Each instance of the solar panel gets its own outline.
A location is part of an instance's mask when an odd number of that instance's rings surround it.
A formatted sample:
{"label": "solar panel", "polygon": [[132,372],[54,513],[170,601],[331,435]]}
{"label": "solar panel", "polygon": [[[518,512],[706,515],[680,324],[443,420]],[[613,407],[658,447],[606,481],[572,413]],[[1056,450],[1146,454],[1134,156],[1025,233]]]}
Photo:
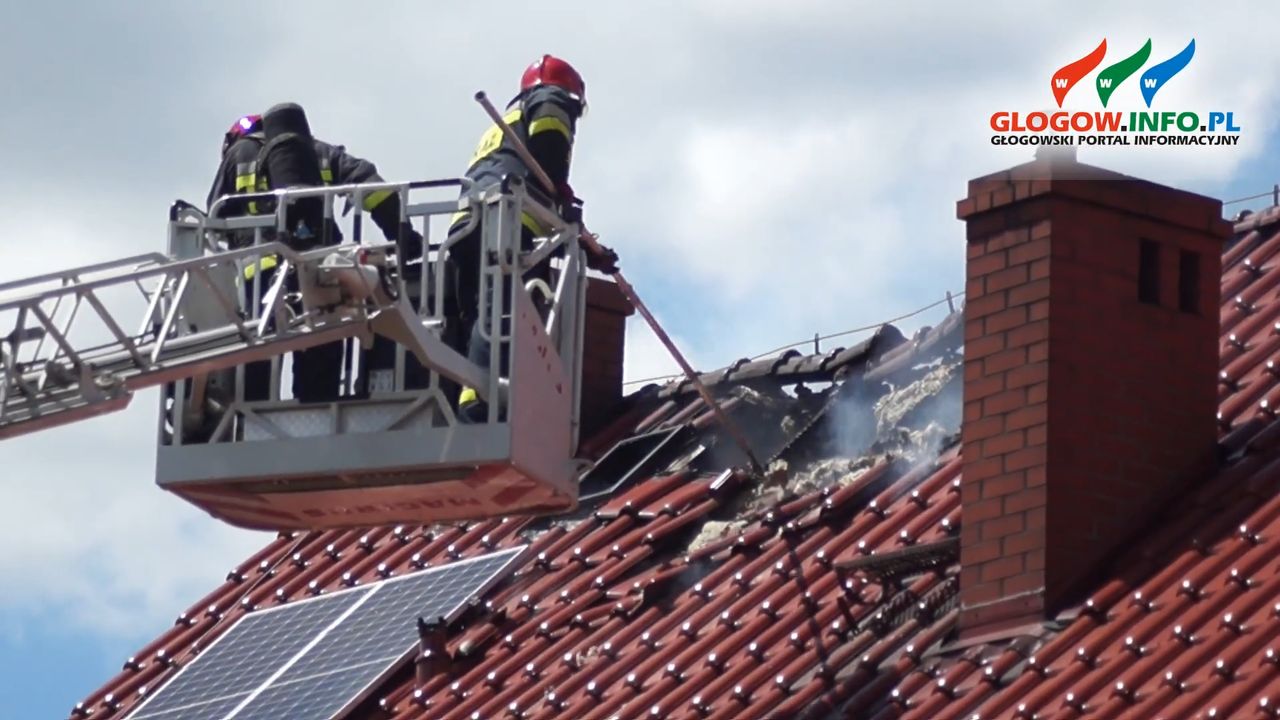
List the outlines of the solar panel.
{"label": "solar panel", "polygon": [[323,720],[337,716],[341,710],[364,699],[371,683],[378,680],[385,663],[376,671],[372,668],[362,668],[363,672],[339,672],[329,675],[303,679],[288,683],[271,685],[253,699],[251,703],[233,716],[234,720],[279,720],[290,718]]}
{"label": "solar panel", "polygon": [[653,470],[653,460],[661,457],[677,434],[684,430],[684,425],[629,437],[619,442],[602,457],[596,463],[581,479],[579,489],[579,502],[584,503],[610,496],[641,473]]}
{"label": "solar panel", "polygon": [[454,620],[476,598],[502,577],[525,548],[523,546],[312,599],[247,614],[129,716],[129,720],[271,720],[282,718],[329,718],[362,701],[381,678],[394,671],[417,641],[417,618]]}
{"label": "solar panel", "polygon": [[156,720],[223,718],[288,661],[370,592],[371,588],[359,588],[247,614],[241,618],[206,650],[181,669],[161,691],[149,698],[130,716],[131,720]]}
{"label": "solar panel", "polygon": [[418,641],[417,618],[432,620],[442,617],[451,622],[465,609],[471,599],[483,593],[499,579],[524,548],[520,547],[435,568],[378,583],[360,605],[304,654],[233,718],[237,720],[274,720],[278,718],[328,718],[361,701],[385,674],[391,673]]}

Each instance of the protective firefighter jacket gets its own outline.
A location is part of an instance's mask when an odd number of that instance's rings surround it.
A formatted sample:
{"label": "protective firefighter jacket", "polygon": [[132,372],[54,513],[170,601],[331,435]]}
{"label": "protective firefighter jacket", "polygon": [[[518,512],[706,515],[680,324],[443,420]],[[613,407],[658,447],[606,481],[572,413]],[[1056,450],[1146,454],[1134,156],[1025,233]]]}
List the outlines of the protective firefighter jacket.
{"label": "protective firefighter jacket", "polygon": [[[508,107],[503,119],[515,132],[558,188],[567,184],[577,121],[583,110],[580,100],[559,86],[538,85],[517,96]],[[493,185],[507,175],[521,177],[532,191],[542,194],[544,190],[532,171],[527,167],[501,129],[495,124],[483,134],[470,161],[466,175],[480,189]],[[522,222],[537,235],[546,234],[527,213]],[[454,225],[465,219],[465,212],[454,217]]]}
{"label": "protective firefighter jacket", "polygon": [[[214,201],[223,195],[262,192],[269,190],[268,178],[258,169],[259,155],[266,141],[264,134],[259,132],[242,137],[232,144],[224,155],[208,196],[206,208],[211,208]],[[348,154],[343,145],[335,145],[313,138],[312,142],[319,161],[320,178],[325,185],[383,182],[373,162]],[[396,192],[378,191],[365,196],[362,206],[387,239],[396,239],[400,221],[400,200]],[[218,212],[218,217],[224,217],[273,212],[272,202],[254,202],[233,198],[226,202]],[[405,257],[414,258],[422,255],[421,237],[406,231],[401,250]],[[239,247],[252,243],[252,233],[233,235],[233,245]],[[334,235],[333,242],[340,241],[340,235]]]}

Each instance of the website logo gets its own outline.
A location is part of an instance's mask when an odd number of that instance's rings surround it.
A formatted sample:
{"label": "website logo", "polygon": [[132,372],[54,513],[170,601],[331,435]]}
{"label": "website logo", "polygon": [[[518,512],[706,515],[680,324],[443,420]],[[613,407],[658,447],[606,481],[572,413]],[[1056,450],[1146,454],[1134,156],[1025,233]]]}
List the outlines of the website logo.
{"label": "website logo", "polygon": [[[1105,37],[1091,52],[1057,70],[1050,78],[1050,89],[1059,111],[999,111],[991,115],[992,144],[1115,145],[1234,145],[1238,144],[1240,128],[1233,111],[1151,110],[1153,102],[1160,90],[1187,68],[1195,56],[1196,44],[1194,38],[1172,56],[1150,65],[1154,43],[1149,39],[1135,52],[1099,70],[1109,52]],[[1103,111],[1072,110],[1065,106],[1069,94],[1097,69],[1093,84]],[[1123,111],[1114,108],[1113,101],[1123,104],[1121,89],[1135,85],[1126,81],[1138,74],[1136,87],[1146,109]],[[1078,90],[1075,99],[1082,98]]]}

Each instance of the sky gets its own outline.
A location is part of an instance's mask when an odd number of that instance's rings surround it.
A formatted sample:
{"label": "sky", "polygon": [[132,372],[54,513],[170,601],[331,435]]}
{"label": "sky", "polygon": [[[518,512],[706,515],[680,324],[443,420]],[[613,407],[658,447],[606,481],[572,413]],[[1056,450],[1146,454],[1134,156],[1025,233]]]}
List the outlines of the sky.
{"label": "sky", "polygon": [[[1196,56],[1158,95],[1153,107],[1232,111],[1242,130],[1234,148],[1082,148],[1079,160],[1225,199],[1268,192],[1277,181],[1280,46],[1271,37],[1280,9],[1257,3],[1164,2],[1158,14],[1116,2],[992,3],[853,3],[846,0],[686,0],[659,2],[342,3],[326,1],[123,2],[31,3],[10,9],[0,27],[0,131],[6,139],[0,185],[0,280],[164,248],[166,209],[176,197],[203,204],[225,128],[238,116],[286,100],[305,105],[315,134],[374,161],[387,179],[421,179],[459,175],[487,118],[470,98],[477,89],[509,98],[525,65],[545,51],[570,59],[587,79],[590,113],[580,124],[571,179],[593,230],[621,255],[622,268],[697,368],[709,369],[786,343],[875,323],[909,312],[962,289],[964,235],[954,210],[968,179],[1032,159],[1032,148],[992,146],[989,116],[997,110],[1048,110],[1050,74],[1108,39],[1108,64],[1153,40],[1152,61],[1170,57],[1195,38]],[[57,718],[118,671],[122,663],[271,537],[222,525],[153,486],[156,395],[145,391],[124,412],[0,443],[0,718]],[[636,317],[628,330],[626,377],[640,379],[671,372],[673,365]],[[1101,108],[1084,82],[1067,103],[1090,112]],[[1141,109],[1136,86],[1118,91],[1111,107]],[[937,308],[899,325],[909,332],[942,316]]]}

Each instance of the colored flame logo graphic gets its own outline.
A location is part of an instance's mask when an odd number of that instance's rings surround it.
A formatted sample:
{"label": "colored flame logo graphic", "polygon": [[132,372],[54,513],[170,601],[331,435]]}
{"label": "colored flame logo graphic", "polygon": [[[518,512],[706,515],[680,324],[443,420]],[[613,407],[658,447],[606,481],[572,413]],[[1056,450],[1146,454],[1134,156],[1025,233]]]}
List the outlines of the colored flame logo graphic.
{"label": "colored flame logo graphic", "polygon": [[[1152,49],[1152,43],[1149,38],[1137,52],[1101,70],[1096,77],[1095,86],[1103,106],[1106,107],[1115,90],[1148,62]],[[1105,37],[1092,52],[1056,71],[1051,78],[1051,89],[1058,106],[1061,107],[1070,90],[1100,65],[1107,52],[1107,43]],[[1195,42],[1193,38],[1182,51],[1170,58],[1148,68],[1140,77],[1140,89],[1146,105],[1150,107],[1156,93],[1189,64],[1195,52]]]}
{"label": "colored flame logo graphic", "polygon": [[1077,83],[1091,72],[1100,64],[1106,53],[1107,45],[1105,37],[1095,50],[1082,58],[1059,69],[1053,76],[1051,82],[1052,91],[1059,107],[1061,107],[1066,95]]}
{"label": "colored flame logo graphic", "polygon": [[1165,61],[1151,67],[1144,72],[1141,77],[1141,91],[1148,109],[1156,93],[1161,88],[1174,76],[1188,65],[1195,53],[1195,42],[1193,38],[1186,47],[1176,55]]}
{"label": "colored flame logo graphic", "polygon": [[1151,54],[1151,42],[1149,38],[1146,43],[1134,54],[1100,71],[1096,79],[1097,91],[1104,109],[1116,88],[1145,64]]}

